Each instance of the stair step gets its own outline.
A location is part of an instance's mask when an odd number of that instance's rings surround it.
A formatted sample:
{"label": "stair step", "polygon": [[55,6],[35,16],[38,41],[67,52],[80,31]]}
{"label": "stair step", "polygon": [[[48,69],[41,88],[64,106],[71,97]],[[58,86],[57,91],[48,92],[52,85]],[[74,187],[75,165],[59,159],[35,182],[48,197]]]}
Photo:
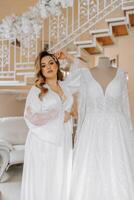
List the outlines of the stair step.
{"label": "stair step", "polygon": [[133,15],[129,15],[129,18],[131,26],[134,26],[134,13]]}
{"label": "stair step", "polygon": [[34,62],[26,63],[28,62],[24,62],[22,63],[16,63],[16,69],[17,71],[21,71],[26,70],[26,71],[30,70],[34,70],[35,69]]}
{"label": "stair step", "polygon": [[128,27],[124,24],[120,25],[116,25],[116,24],[112,26],[112,29],[114,36],[119,36],[128,35],[129,31],[128,32]]}
{"label": "stair step", "polygon": [[29,70],[33,71],[35,68],[36,67],[28,66],[18,66],[20,67],[16,67],[16,71],[31,71]]}
{"label": "stair step", "polygon": [[93,42],[93,40],[89,40],[85,41],[75,41],[74,44],[77,45],[86,45],[94,43]]}
{"label": "stair step", "polygon": [[83,49],[87,52],[91,54],[96,54],[101,52],[102,51],[102,47],[100,45],[96,40],[94,37],[92,40],[83,41],[79,41],[75,42],[79,47],[81,49]]}
{"label": "stair step", "polygon": [[92,55],[96,54],[100,54],[101,52],[98,48],[94,47],[90,48],[85,48],[85,49],[88,53]]}
{"label": "stair step", "polygon": [[28,72],[22,71],[24,72],[16,72],[17,77],[18,76],[22,76],[35,77],[35,73],[33,72]]}
{"label": "stair step", "polygon": [[119,18],[115,18],[107,19],[106,21],[109,25],[109,29],[111,30],[111,34],[112,32],[114,36],[121,36],[128,35],[129,31],[128,26],[127,17],[120,17]]}
{"label": "stair step", "polygon": [[105,36],[101,37],[97,37],[96,39],[102,46],[113,45],[114,43],[114,38],[110,36]]}
{"label": "stair step", "polygon": [[123,11],[134,10],[134,6],[123,6],[122,9]]}
{"label": "stair step", "polygon": [[102,46],[96,41],[95,45],[94,43],[91,45],[85,45],[85,48],[83,45],[83,47],[88,53],[92,55],[96,54],[100,54],[103,50]]}
{"label": "stair step", "polygon": [[3,78],[7,78],[14,79],[15,75],[15,71],[0,71],[0,79]]}
{"label": "stair step", "polygon": [[115,18],[112,18],[104,20],[108,23],[122,22],[124,22],[126,19],[126,17],[119,17]]}
{"label": "stair step", "polygon": [[25,86],[26,84],[26,83],[22,81],[18,81],[14,80],[13,82],[13,80],[9,81],[8,80],[6,81],[2,80],[4,81],[0,81],[0,86]]}
{"label": "stair step", "polygon": [[133,25],[134,27],[134,10],[129,10],[131,11],[127,11],[126,14],[128,20],[132,27]]}
{"label": "stair step", "polygon": [[27,69],[26,68],[24,69],[17,69],[15,70],[17,74],[18,73],[24,73],[22,72],[26,73],[25,72],[27,73],[34,72],[35,69],[31,68]]}
{"label": "stair step", "polygon": [[68,51],[68,54],[72,55],[76,57],[79,57],[79,52],[77,51]]}
{"label": "stair step", "polygon": [[17,62],[16,65],[18,66],[22,66],[22,65],[24,66],[27,65],[25,66],[29,65],[33,66],[34,64],[34,62]]}
{"label": "stair step", "polygon": [[3,81],[14,81],[16,79],[14,78],[0,78],[0,82]]}
{"label": "stair step", "polygon": [[109,32],[109,29],[96,29],[98,30],[93,30],[89,32],[92,34],[103,34],[104,32],[104,34]]}

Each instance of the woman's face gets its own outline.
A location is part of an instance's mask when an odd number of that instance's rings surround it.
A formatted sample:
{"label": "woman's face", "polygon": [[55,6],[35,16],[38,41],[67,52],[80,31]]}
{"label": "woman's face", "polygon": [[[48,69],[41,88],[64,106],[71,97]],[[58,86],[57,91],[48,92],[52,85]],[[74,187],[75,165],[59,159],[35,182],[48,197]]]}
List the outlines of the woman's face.
{"label": "woman's face", "polygon": [[47,79],[50,79],[57,78],[57,75],[58,67],[54,59],[50,56],[46,56],[42,58],[41,61],[41,67],[43,76]]}

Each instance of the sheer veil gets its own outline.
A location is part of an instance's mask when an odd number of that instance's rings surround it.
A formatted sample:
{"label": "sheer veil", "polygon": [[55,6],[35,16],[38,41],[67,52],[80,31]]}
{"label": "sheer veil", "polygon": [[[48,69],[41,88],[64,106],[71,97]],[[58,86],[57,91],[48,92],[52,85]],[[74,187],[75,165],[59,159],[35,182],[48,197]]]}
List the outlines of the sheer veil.
{"label": "sheer veil", "polygon": [[75,59],[74,63],[71,66],[70,72],[69,76],[65,79],[66,86],[67,85],[71,91],[72,95],[73,94],[77,93],[78,99],[77,98],[78,104],[78,108],[77,106],[78,112],[78,117],[77,128],[75,140],[76,141],[79,136],[79,133],[85,118],[86,110],[86,103],[88,99],[87,96],[87,89],[89,82],[89,76],[88,78],[89,73],[88,69],[84,63],[80,63],[82,62],[78,59]]}

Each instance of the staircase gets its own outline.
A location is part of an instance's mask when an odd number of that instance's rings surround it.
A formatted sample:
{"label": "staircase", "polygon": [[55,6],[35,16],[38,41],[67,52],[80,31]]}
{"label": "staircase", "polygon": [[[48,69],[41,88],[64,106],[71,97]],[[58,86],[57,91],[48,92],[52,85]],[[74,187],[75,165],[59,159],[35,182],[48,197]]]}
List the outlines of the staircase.
{"label": "staircase", "polygon": [[[86,62],[90,62],[91,55],[97,55],[103,53],[105,46],[112,45],[116,44],[116,37],[122,37],[128,35],[133,31],[134,23],[134,0],[89,0],[75,0],[73,8],[69,8],[63,9],[63,12],[60,16],[50,17],[46,23],[49,24],[49,33],[48,37],[49,49],[54,52],[60,49],[64,48],[71,54],[85,61]],[[14,67],[5,67],[1,68],[0,73],[0,91],[19,91],[23,91],[23,95],[18,96],[21,98],[25,98],[25,90],[26,92],[30,89],[34,79],[34,61],[37,54],[40,49],[44,47],[43,46],[46,36],[44,40],[44,29],[42,32],[41,40],[36,42],[36,55],[29,57],[26,61],[22,59],[24,57],[20,55],[22,51],[21,47],[9,47],[14,49],[15,58],[12,65]]]}
{"label": "staircase", "polygon": [[[83,53],[82,55],[83,49],[86,54],[85,56],[85,60],[86,62],[90,62],[89,59],[90,59],[89,55],[94,55],[103,53],[104,51],[105,46],[112,45],[116,44],[116,38],[119,37],[129,35],[133,31],[134,23],[134,1],[133,4],[131,2],[131,6],[122,7],[122,9],[118,8],[117,11],[118,15],[115,17],[113,13],[111,18],[111,14],[104,19],[103,22],[100,22],[96,24],[95,28],[93,28],[87,32],[75,39],[73,43],[74,45],[75,51],[70,51],[70,50],[67,52],[73,55],[82,59],[83,57]],[[84,38],[89,38],[85,40]],[[98,26],[102,26],[103,27],[98,27]],[[116,11],[115,14],[116,15]]]}
{"label": "staircase", "polygon": [[116,44],[116,37],[128,35],[130,34],[131,29],[134,25],[134,7],[126,7],[128,8],[123,8],[124,15],[123,17],[107,18],[105,21],[106,25],[107,23],[107,28],[103,29],[94,29],[90,31],[89,32],[89,37],[90,35],[91,39],[85,41],[81,40],[81,39],[74,42],[74,43],[77,47],[77,51],[74,52],[74,55],[81,57],[81,53],[80,55],[81,49],[83,49],[87,52],[92,55],[99,54],[103,53],[104,47],[108,45],[112,45]]}

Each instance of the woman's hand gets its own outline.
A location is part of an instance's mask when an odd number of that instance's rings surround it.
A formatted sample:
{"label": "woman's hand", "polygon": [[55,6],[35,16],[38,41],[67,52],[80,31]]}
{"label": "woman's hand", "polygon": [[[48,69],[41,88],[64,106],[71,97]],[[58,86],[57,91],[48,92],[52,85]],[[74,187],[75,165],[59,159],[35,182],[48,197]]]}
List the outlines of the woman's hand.
{"label": "woman's hand", "polygon": [[68,122],[71,118],[71,116],[69,112],[65,111],[64,114],[64,123]]}
{"label": "woman's hand", "polygon": [[57,58],[58,59],[62,59],[60,60],[66,59],[72,62],[74,61],[74,57],[73,56],[68,54],[65,50],[61,50],[63,51],[59,51],[54,54]]}
{"label": "woman's hand", "polygon": [[59,51],[54,54],[57,58],[58,59],[67,59],[68,56],[66,52],[64,51]]}

